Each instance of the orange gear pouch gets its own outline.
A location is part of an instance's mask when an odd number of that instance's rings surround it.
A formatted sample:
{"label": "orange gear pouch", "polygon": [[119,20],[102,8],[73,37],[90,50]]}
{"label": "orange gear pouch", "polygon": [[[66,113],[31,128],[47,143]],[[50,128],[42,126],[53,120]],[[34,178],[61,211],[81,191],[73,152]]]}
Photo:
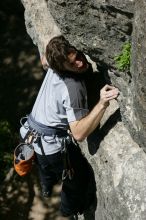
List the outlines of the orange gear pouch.
{"label": "orange gear pouch", "polygon": [[35,156],[33,146],[30,144],[24,143],[19,144],[15,149],[14,152],[14,167],[15,171],[19,174],[17,175],[23,176],[27,175],[31,170],[32,168]]}

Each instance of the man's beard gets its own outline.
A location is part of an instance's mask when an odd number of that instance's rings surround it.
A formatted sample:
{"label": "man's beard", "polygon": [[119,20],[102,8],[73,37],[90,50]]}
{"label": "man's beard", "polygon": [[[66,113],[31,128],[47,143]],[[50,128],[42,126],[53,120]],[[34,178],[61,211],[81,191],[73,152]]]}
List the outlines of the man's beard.
{"label": "man's beard", "polygon": [[87,75],[88,75],[92,72],[93,73],[92,65],[91,64],[87,62],[88,67],[86,69],[80,70],[79,69],[77,70],[71,69],[65,70],[59,73],[59,74],[61,77],[62,78],[67,78],[65,77],[69,78],[72,78],[76,80],[82,80],[86,79]]}
{"label": "man's beard", "polygon": [[77,60],[80,62],[81,61],[83,65],[80,67],[76,66],[76,63],[72,64],[68,61],[66,60],[63,64],[63,69],[65,70],[61,71],[61,75],[63,75],[65,77],[76,78],[74,79],[84,78],[87,73],[92,68],[90,63],[87,60],[86,56],[80,51],[78,51],[76,59]]}

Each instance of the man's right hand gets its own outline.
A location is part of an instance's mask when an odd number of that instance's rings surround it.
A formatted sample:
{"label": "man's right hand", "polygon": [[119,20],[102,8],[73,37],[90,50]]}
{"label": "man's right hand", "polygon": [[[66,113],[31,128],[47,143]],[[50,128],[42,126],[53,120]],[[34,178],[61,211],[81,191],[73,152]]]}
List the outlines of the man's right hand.
{"label": "man's right hand", "polygon": [[77,141],[81,141],[85,139],[99,124],[102,117],[105,111],[107,106],[109,105],[109,101],[117,97],[119,93],[119,91],[118,89],[114,87],[109,85],[106,85],[101,89],[100,94],[100,100],[89,114],[83,118],[78,121],[71,122],[70,124],[70,128],[72,133],[74,137]]}
{"label": "man's right hand", "polygon": [[105,85],[100,91],[100,101],[99,101],[105,108],[109,105],[109,101],[118,97],[119,93],[119,90],[113,86],[107,85]]}

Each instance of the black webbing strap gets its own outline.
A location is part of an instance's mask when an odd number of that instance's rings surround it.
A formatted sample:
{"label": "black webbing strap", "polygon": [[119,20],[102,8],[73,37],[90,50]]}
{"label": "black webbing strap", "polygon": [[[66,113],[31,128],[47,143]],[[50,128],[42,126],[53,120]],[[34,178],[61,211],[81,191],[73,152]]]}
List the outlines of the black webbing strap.
{"label": "black webbing strap", "polygon": [[73,179],[74,171],[71,165],[70,160],[69,152],[68,147],[71,142],[72,141],[70,137],[69,136],[69,140],[68,138],[63,138],[62,143],[62,149],[61,153],[62,151],[62,156],[63,160],[64,168],[62,175],[62,180],[64,180],[68,177],[71,181],[72,177]]}
{"label": "black webbing strap", "polygon": [[[64,168],[62,174],[62,180],[64,180],[68,177],[71,181],[72,177],[73,179],[74,171],[71,165],[69,155],[68,146],[66,145],[70,144],[68,142],[70,141],[66,138],[67,137],[63,138],[62,143],[62,148],[61,155],[62,153],[63,164]],[[47,158],[45,154],[44,149],[42,143],[41,137],[38,137],[37,140],[37,142],[41,149],[42,155],[46,157],[43,158],[45,158],[46,161],[47,159]]]}
{"label": "black webbing strap", "polygon": [[[46,156],[44,150],[42,143],[41,137],[38,137],[37,140],[37,142],[41,149],[42,155],[45,156]],[[46,158],[47,157],[45,157],[45,158]]]}

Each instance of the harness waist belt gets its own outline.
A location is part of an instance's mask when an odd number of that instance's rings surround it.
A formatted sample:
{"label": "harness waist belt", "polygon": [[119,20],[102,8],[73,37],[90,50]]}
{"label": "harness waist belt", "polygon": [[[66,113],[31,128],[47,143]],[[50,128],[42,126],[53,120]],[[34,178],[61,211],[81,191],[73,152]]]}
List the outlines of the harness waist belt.
{"label": "harness waist belt", "polygon": [[27,121],[30,127],[30,129],[34,130],[40,134],[40,135],[49,136],[55,135],[60,136],[67,136],[68,132],[67,134],[67,130],[65,130],[58,128],[47,126],[36,121],[35,120],[32,116],[31,113],[28,117]]}

